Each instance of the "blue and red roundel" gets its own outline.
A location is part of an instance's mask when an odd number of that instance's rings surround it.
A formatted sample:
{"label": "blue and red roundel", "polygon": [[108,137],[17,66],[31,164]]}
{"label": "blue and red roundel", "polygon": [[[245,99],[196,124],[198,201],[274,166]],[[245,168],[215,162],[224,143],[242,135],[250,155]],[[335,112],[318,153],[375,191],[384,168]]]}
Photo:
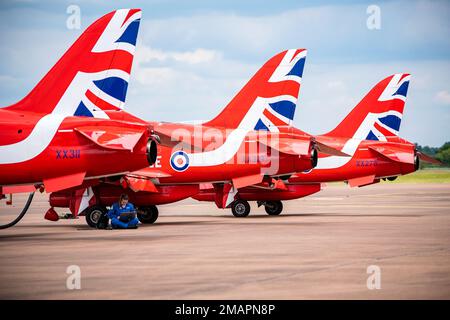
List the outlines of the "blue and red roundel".
{"label": "blue and red roundel", "polygon": [[181,172],[186,170],[189,166],[189,159],[187,155],[184,151],[180,150],[173,153],[170,160],[170,164],[172,168],[176,171]]}

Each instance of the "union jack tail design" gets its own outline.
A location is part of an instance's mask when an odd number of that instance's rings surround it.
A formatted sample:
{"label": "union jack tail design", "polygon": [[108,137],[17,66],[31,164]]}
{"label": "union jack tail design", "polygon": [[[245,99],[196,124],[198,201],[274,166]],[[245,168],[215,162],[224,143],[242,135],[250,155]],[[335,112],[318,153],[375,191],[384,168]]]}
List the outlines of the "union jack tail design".
{"label": "union jack tail design", "polygon": [[299,95],[307,51],[304,49],[291,49],[282,52],[276,55],[266,62],[262,67],[241,90],[222,111],[216,118],[204,124],[208,126],[221,127],[233,129],[238,128],[248,130],[263,130],[275,132],[279,132],[283,127],[291,126],[294,115]]}
{"label": "union jack tail design", "polygon": [[112,111],[121,110],[124,106],[141,16],[141,9],[120,9],[107,14],[92,24],[87,29],[36,86],[27,96],[17,103],[6,108],[11,110],[32,111],[43,115],[50,114],[65,116],[82,116],[102,118],[109,118],[105,111]]}
{"label": "union jack tail design", "polygon": [[387,141],[387,137],[398,136],[409,84],[410,78],[410,74],[399,73],[390,76],[379,82],[358,104],[336,128],[325,136],[346,137],[362,140],[372,140]]}

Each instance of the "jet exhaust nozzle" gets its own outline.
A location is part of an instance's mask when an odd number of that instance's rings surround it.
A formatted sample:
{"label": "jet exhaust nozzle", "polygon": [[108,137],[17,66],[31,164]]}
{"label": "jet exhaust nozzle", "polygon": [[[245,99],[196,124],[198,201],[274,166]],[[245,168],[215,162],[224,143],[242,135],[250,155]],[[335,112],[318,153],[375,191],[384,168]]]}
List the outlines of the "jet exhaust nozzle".
{"label": "jet exhaust nozzle", "polygon": [[150,166],[154,164],[156,162],[157,158],[157,152],[158,154],[156,138],[153,137],[149,139],[147,143],[146,150],[147,160]]}
{"label": "jet exhaust nozzle", "polygon": [[419,155],[415,154],[414,159],[414,168],[416,172],[419,169],[420,165],[420,160]]}
{"label": "jet exhaust nozzle", "polygon": [[311,151],[311,164],[312,168],[315,168],[317,166],[318,160],[318,153],[316,147],[314,146]]}

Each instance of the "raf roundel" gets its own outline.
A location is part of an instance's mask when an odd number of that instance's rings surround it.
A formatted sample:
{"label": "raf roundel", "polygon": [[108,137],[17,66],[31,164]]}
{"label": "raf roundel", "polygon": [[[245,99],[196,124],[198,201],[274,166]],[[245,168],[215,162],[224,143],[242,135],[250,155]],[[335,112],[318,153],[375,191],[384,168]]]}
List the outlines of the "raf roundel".
{"label": "raf roundel", "polygon": [[179,172],[185,171],[189,166],[189,159],[187,155],[184,151],[177,151],[172,154],[170,161],[171,167],[175,170]]}

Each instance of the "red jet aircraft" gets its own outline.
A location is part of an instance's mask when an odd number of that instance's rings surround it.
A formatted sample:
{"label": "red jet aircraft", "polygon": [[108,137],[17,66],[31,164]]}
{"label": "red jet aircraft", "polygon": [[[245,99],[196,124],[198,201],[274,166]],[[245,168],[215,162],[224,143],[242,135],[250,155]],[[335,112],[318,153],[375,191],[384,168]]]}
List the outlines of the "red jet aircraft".
{"label": "red jet aircraft", "polygon": [[346,154],[315,141],[313,137],[299,130],[293,131],[291,125],[299,94],[306,54],[305,49],[292,49],[277,54],[267,62],[263,66],[223,110],[220,114],[211,121],[198,125],[175,123],[148,123],[161,139],[163,145],[174,144],[174,148],[161,146],[161,155],[153,166],[123,176],[119,179],[105,179],[101,181],[86,181],[82,186],[52,193],[50,197],[51,210],[55,207],[69,207],[73,216],[85,215],[89,225],[94,226],[100,216],[117,198],[120,193],[127,192],[139,211],[138,218],[145,223],[153,223],[159,214],[156,205],[177,201],[199,193],[199,184],[205,182],[215,183],[218,195],[217,202],[220,207],[235,206],[233,202],[238,189],[253,185],[277,185],[280,176],[288,176],[313,168],[316,164],[318,150],[331,154],[342,156]]}
{"label": "red jet aircraft", "polygon": [[[236,216],[243,217],[248,215],[250,211],[249,201],[257,201],[259,206],[264,204],[266,212],[270,215],[277,215],[281,213],[283,208],[281,201],[300,198],[321,191],[321,183],[335,181],[346,181],[352,187],[359,187],[377,183],[382,179],[395,180],[399,175],[403,175],[416,171],[419,167],[420,160],[437,164],[441,162],[417,151],[415,145],[397,136],[398,135],[410,79],[410,74],[395,74],[379,82],[346,117],[335,129],[328,133],[320,136],[316,136],[316,140],[340,150],[352,157],[347,157],[319,154],[318,165],[313,169],[298,173],[293,175],[274,186],[268,186],[263,189],[259,186],[250,186],[238,190],[235,203],[241,203],[239,212],[233,211]],[[209,186],[201,190],[194,198],[200,201],[216,201],[219,196],[215,186]]]}
{"label": "red jet aircraft", "polygon": [[81,185],[86,181],[91,181],[100,177],[120,175],[153,164],[156,160],[157,152],[155,140],[151,127],[145,122],[122,111],[125,100],[141,15],[140,9],[124,9],[109,13],[92,24],[78,39],[28,95],[20,101],[10,106],[0,109],[0,197],[17,192],[33,192],[38,188],[51,192]]}

